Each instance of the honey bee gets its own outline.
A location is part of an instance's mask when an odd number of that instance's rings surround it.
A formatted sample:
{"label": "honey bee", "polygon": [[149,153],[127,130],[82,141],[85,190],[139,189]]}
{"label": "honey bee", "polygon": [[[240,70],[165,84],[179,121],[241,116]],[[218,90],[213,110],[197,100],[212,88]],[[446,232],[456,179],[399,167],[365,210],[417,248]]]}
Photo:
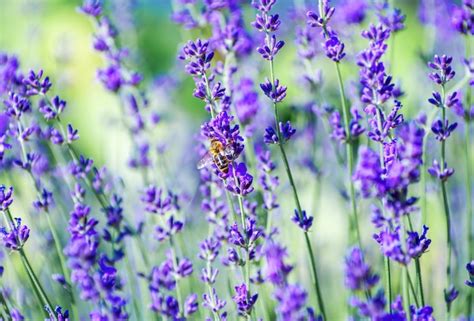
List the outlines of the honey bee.
{"label": "honey bee", "polygon": [[230,163],[237,158],[234,149],[231,144],[224,145],[220,140],[214,138],[211,139],[211,143],[208,151],[200,161],[198,162],[197,167],[199,169],[215,164],[219,171],[223,173],[227,173]]}

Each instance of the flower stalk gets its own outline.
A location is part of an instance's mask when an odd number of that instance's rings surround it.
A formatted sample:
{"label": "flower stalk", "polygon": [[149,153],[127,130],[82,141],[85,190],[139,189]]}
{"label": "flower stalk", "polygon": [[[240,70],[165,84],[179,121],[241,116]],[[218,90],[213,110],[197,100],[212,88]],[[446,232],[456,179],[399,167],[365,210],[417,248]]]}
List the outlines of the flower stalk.
{"label": "flower stalk", "polygon": [[[22,245],[18,250],[21,260],[26,271],[38,300],[42,305],[45,309],[44,311],[47,317],[48,315],[47,310],[53,311],[51,302],[34,271],[24,250]],[[12,231],[15,229],[14,222],[13,218],[9,209],[8,208],[2,212],[7,223]],[[57,321],[56,317],[53,313],[53,320]],[[16,239],[17,243],[20,244],[20,240]]]}
{"label": "flower stalk", "polygon": [[[279,142],[278,144],[286,173],[292,189],[294,201],[296,205],[299,219],[303,220],[303,212],[296,187],[283,143],[283,139],[279,124],[280,123],[277,104],[274,100],[273,104],[275,123]],[[320,282],[318,276],[317,268],[313,251],[311,242],[307,231],[304,231],[305,245],[310,259],[311,275],[313,286],[316,293],[317,300],[319,309],[322,315],[324,320],[328,320],[326,313],[323,296],[320,287]],[[275,77],[273,60],[270,60],[270,73],[272,84],[275,84]]]}
{"label": "flower stalk", "polygon": [[350,198],[352,213],[352,219],[351,230],[353,231],[352,236],[355,232],[357,241],[360,248],[363,249],[362,244],[359,225],[355,193],[354,180],[351,178],[353,177],[354,161],[353,142],[351,138],[350,126],[349,111],[346,101],[344,86],[340,69],[340,62],[334,62],[336,68],[336,72],[338,80],[338,84],[342,109],[343,110],[343,114],[345,131],[347,136],[347,140],[345,145],[346,149],[347,164],[347,168],[349,184]]}

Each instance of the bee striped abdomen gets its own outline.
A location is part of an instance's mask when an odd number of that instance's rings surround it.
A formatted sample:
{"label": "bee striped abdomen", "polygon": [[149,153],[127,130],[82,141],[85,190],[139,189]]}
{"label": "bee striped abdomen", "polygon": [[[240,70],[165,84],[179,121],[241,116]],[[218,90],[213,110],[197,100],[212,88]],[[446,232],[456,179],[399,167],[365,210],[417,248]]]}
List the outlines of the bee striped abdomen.
{"label": "bee striped abdomen", "polygon": [[228,172],[229,164],[229,162],[226,156],[222,154],[217,154],[214,158],[214,162],[217,167],[221,172],[226,173]]}

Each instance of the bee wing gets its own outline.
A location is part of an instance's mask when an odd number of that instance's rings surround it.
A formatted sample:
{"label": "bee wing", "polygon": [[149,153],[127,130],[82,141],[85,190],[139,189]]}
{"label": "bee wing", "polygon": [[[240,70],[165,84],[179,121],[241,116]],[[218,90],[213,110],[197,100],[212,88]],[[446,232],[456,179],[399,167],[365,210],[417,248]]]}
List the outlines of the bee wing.
{"label": "bee wing", "polygon": [[231,158],[235,158],[235,151],[233,147],[231,146],[233,145],[228,145],[224,150],[225,157],[226,156]]}
{"label": "bee wing", "polygon": [[199,161],[197,165],[197,169],[201,169],[205,167],[209,166],[213,164],[213,158],[211,154],[210,153],[206,153],[203,158]]}

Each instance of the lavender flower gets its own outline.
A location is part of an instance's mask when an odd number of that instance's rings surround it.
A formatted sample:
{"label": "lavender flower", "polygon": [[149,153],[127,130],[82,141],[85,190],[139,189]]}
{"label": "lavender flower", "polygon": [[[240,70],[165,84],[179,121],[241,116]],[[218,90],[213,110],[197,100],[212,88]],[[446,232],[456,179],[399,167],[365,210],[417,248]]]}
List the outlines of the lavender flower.
{"label": "lavender flower", "polygon": [[345,45],[341,42],[337,35],[338,34],[333,33],[326,41],[324,44],[324,49],[325,47],[327,57],[334,61],[335,62],[339,62],[344,58],[346,54],[344,52]]}
{"label": "lavender flower", "polygon": [[252,185],[253,181],[253,177],[247,172],[247,168],[245,163],[240,163],[233,165],[229,165],[229,176],[226,181],[226,189],[233,193],[238,195],[245,196],[252,192],[254,189]]}
{"label": "lavender flower", "polygon": [[394,8],[392,12],[390,12],[387,14],[379,13],[379,18],[382,23],[394,33],[395,33],[404,29],[405,28],[405,24],[404,24],[406,17],[407,16],[403,14],[400,9],[396,8]]}
{"label": "lavender flower", "polygon": [[287,252],[285,248],[278,244],[279,243],[270,242],[265,249],[266,265],[264,271],[265,279],[275,285],[278,286],[284,285],[287,281],[288,274],[292,271],[293,267],[289,265],[287,265],[284,261],[287,256]]}
{"label": "lavender flower", "polygon": [[210,140],[215,139],[219,140],[224,146],[232,145],[233,152],[236,158],[238,157],[245,147],[242,143],[244,139],[240,134],[240,130],[238,125],[232,125],[232,120],[235,118],[224,111],[217,115],[213,119],[206,123],[201,126],[201,131],[202,135],[210,139]]}
{"label": "lavender flower", "polygon": [[357,0],[353,1],[344,1],[340,7],[344,21],[348,24],[358,24],[362,23],[365,19],[368,5],[366,0]]}
{"label": "lavender flower", "polygon": [[79,6],[79,10],[85,14],[95,17],[97,17],[101,15],[102,11],[102,6],[99,0],[86,0],[80,8]]}
{"label": "lavender flower", "polygon": [[0,231],[1,234],[3,234],[2,239],[5,247],[11,250],[18,251],[22,249],[25,243],[28,239],[30,234],[30,230],[28,226],[22,224],[21,218],[15,218],[15,223],[11,227],[10,231],[8,231],[3,227]]}
{"label": "lavender flower", "polygon": [[306,291],[298,285],[289,285],[286,287],[277,289],[274,294],[275,299],[278,303],[276,310],[284,321],[297,320],[303,320],[302,314],[303,314],[302,310],[306,303],[307,295]]}
{"label": "lavender flower", "polygon": [[435,321],[435,320],[432,314],[434,312],[432,307],[428,306],[422,307],[418,309],[414,306],[410,306],[410,308],[411,320],[416,321]]}
{"label": "lavender flower", "polygon": [[470,287],[474,287],[474,261],[472,261],[466,264],[466,269],[469,275],[469,280],[467,280],[466,279],[465,284]]}
{"label": "lavender flower", "polygon": [[453,11],[451,15],[451,23],[454,29],[458,32],[465,35],[474,35],[474,7],[471,0],[465,0],[462,2],[462,6],[455,6]]}
{"label": "lavender flower", "polygon": [[[281,135],[282,141],[283,144],[290,140],[292,136],[296,133],[296,129],[293,128],[290,121],[288,121],[285,123],[279,122],[279,131]],[[264,138],[264,142],[267,144],[279,144],[280,140],[277,133],[273,127],[267,127],[265,130]]]}
{"label": "lavender flower", "polygon": [[10,311],[11,315],[13,321],[24,321],[25,319],[23,315],[22,315],[20,311],[14,308]]}
{"label": "lavender flower", "polygon": [[369,265],[365,264],[362,252],[359,248],[356,247],[351,250],[346,258],[345,273],[345,285],[353,291],[358,291],[356,290],[365,291],[369,290],[377,284],[379,280],[379,276],[373,273]]}
{"label": "lavender flower", "polygon": [[8,210],[10,206],[13,202],[14,198],[13,197],[13,189],[14,188],[10,187],[7,189],[4,185],[0,185],[0,211],[4,211]]}
{"label": "lavender flower", "polygon": [[268,212],[279,207],[276,197],[275,191],[279,184],[279,177],[271,174],[275,170],[276,166],[272,161],[270,151],[266,151],[260,150],[257,155],[258,161],[257,166],[259,170],[259,178],[258,180],[264,191],[263,194],[263,206]]}
{"label": "lavender flower", "polygon": [[190,41],[182,48],[182,53],[179,57],[180,59],[189,61],[186,66],[186,70],[189,74],[194,75],[201,76],[205,74],[210,67],[210,62],[214,55],[212,52],[208,52],[209,43],[198,38],[195,42]]}
{"label": "lavender flower", "polygon": [[308,232],[311,227],[312,227],[313,221],[313,216],[309,216],[307,215],[305,210],[304,210],[300,213],[298,213],[298,210],[295,210],[295,213],[292,218],[292,221],[298,225],[303,231]]}
{"label": "lavender flower", "polygon": [[258,296],[258,294],[253,294],[253,295],[248,292],[246,284],[240,284],[242,285],[235,286],[235,294],[232,298],[237,305],[237,308],[239,315],[246,316],[246,317],[250,316],[250,312],[252,311],[253,307],[257,300]]}
{"label": "lavender flower", "polygon": [[368,298],[367,303],[357,298],[351,298],[350,304],[358,309],[358,311],[361,316],[368,317],[373,320],[399,320],[401,321],[406,320],[405,315],[403,311],[403,307],[401,303],[401,298],[397,297],[395,301],[391,305],[392,307],[391,312],[386,312],[385,309],[387,303],[384,294],[383,290],[379,290],[375,296]]}
{"label": "lavender flower", "polygon": [[260,86],[265,95],[269,98],[275,103],[281,102],[286,96],[286,92],[287,88],[288,87],[280,85],[279,81],[277,78],[273,84],[267,79],[266,79],[264,83],[260,84]]}

